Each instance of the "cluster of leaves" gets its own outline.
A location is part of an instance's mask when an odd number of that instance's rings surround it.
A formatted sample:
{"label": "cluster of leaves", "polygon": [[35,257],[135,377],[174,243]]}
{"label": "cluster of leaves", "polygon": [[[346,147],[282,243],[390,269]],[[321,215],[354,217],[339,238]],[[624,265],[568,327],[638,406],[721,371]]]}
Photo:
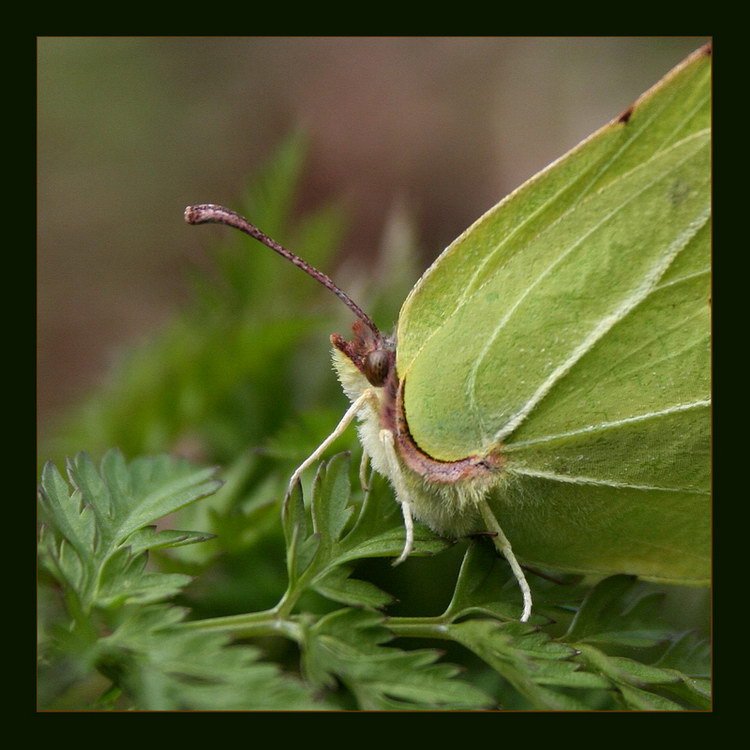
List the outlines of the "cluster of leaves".
{"label": "cluster of leaves", "polygon": [[[85,453],[67,462],[68,482],[51,463],[44,467],[40,495],[43,524],[39,545],[45,595],[59,610],[41,633],[40,701],[44,707],[70,707],[85,694],[95,691],[94,706],[151,709],[479,709],[500,706],[562,709],[623,708],[656,710],[709,707],[708,646],[690,634],[676,634],[660,620],[661,595],[624,576],[610,577],[593,588],[534,579],[539,611],[531,624],[516,622],[519,600],[516,585],[485,539],[469,543],[450,603],[441,615],[422,617],[386,616],[392,597],[369,581],[353,577],[358,560],[398,555],[404,539],[398,510],[379,481],[360,503],[352,497],[348,456],[341,454],[319,468],[307,508],[299,486],[285,500],[281,521],[286,545],[287,585],[277,604],[267,610],[207,619],[186,619],[187,610],[170,601],[190,583],[190,576],[149,570],[149,553],[204,541],[207,535],[190,531],[156,530],[159,519],[219,490],[215,469],[197,469],[184,461],[164,456],[126,461],[118,451],[109,451],[98,469]],[[412,645],[426,639],[452,643],[473,654],[481,666],[470,672],[441,659],[441,651]],[[288,670],[264,657],[263,643],[281,636],[299,648],[299,664]],[[415,541],[415,555],[436,555],[449,544],[419,526]],[[622,648],[640,653],[641,659],[621,655]],[[551,634],[567,620],[563,634]]]}
{"label": "cluster of leaves", "polygon": [[[703,609],[692,619],[669,617],[669,595],[653,586],[617,576],[592,587],[571,579],[558,583],[533,575],[535,614],[531,624],[517,623],[520,601],[516,583],[486,538],[451,545],[419,527],[415,555],[395,570],[390,563],[403,546],[403,523],[389,488],[376,476],[366,498],[351,490],[349,461],[336,457],[279,506],[290,471],[317,446],[340,416],[345,401],[329,369],[327,331],[346,331],[348,318],[318,296],[317,286],[267,253],[253,252],[244,238],[217,231],[223,242],[214,252],[215,280],[196,275],[197,302],[157,337],[131,352],[107,383],[60,426],[42,453],[59,466],[67,455],[67,480],[49,463],[41,480],[39,706],[47,708],[233,709],[468,709],[502,708],[610,709],[705,709],[708,705],[708,655]],[[343,227],[338,210],[329,207],[289,224],[305,145],[293,138],[237,206],[273,236],[304,252],[306,259],[326,269]],[[384,249],[385,266],[371,275],[380,294],[357,289],[344,270],[336,275],[381,320],[392,320],[417,274],[410,232],[401,215],[395,215]],[[214,472],[173,458],[142,455],[180,452],[223,467],[221,488]],[[337,450],[356,445],[352,430],[338,441]],[[97,460],[76,453],[84,445]]]}
{"label": "cluster of leaves", "polygon": [[249,694],[255,707],[309,707],[312,703],[304,689],[273,666],[259,661],[259,651],[246,646],[228,647],[228,636],[182,630],[177,627],[187,614],[184,608],[163,604],[191,581],[188,575],[150,571],[147,566],[149,552],[203,541],[207,535],[187,531],[159,530],[152,524],[182,507],[216,491],[220,485],[215,469],[196,469],[185,461],[165,456],[137,459],[128,466],[118,450],[106,453],[99,471],[86,453],[68,462],[67,471],[71,488],[53,464],[47,464],[42,477],[40,501],[43,522],[38,549],[47,607],[60,606],[64,612],[42,621],[40,684],[40,704],[65,705],[65,695],[72,701],[95,670],[111,682],[94,700],[97,707],[116,706],[123,693],[131,698],[131,704],[144,709],[247,708]]}

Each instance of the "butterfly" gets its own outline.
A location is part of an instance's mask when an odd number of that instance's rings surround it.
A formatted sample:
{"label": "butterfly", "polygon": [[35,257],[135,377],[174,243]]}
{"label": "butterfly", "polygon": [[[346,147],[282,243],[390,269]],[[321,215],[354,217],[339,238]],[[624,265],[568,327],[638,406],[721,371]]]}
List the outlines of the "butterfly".
{"label": "butterfly", "polygon": [[663,582],[705,584],[710,580],[710,283],[711,153],[710,50],[708,46],[696,51],[623,113],[492,208],[455,240],[422,276],[403,303],[394,334],[383,334],[370,317],[326,276],[231,210],[212,204],[190,205],[184,215],[189,224],[220,223],[238,228],[294,263],[339,297],[356,316],[351,339],[332,334],[334,368],[351,405],[330,437],[292,474],[290,488],[355,419],[363,448],[362,485],[367,486],[366,464],[389,479],[403,514],[406,541],[399,562],[412,551],[415,519],[448,538],[487,532],[512,568],[523,595],[522,622],[531,616],[532,596],[522,565],[597,575],[628,573]]}

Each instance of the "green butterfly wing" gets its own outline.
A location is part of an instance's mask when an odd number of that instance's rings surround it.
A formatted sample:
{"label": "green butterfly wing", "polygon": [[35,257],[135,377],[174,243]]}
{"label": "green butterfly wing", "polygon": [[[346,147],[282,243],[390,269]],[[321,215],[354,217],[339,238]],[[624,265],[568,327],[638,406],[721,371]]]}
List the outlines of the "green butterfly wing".
{"label": "green butterfly wing", "polygon": [[404,301],[397,330],[397,368],[404,385],[404,407],[413,439],[432,458],[449,461],[499,448],[506,459],[505,482],[496,490],[491,503],[518,556],[526,562],[585,572],[628,572],[663,580],[704,581],[709,577],[710,519],[710,53],[701,49],[640,99],[628,113],[603,128],[480,218],[440,256]]}

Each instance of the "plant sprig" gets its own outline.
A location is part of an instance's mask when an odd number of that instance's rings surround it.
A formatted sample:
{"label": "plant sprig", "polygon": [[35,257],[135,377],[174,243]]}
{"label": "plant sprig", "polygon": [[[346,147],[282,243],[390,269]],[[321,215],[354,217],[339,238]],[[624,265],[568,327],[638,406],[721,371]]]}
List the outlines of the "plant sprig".
{"label": "plant sprig", "polygon": [[[284,501],[281,522],[285,533],[288,587],[271,610],[217,618],[186,620],[187,610],[168,602],[190,582],[189,576],[147,570],[148,552],[203,541],[207,534],[153,529],[161,517],[216,491],[220,485],[214,469],[200,469],[168,457],[142,458],[127,464],[118,451],[107,452],[98,469],[85,453],[68,462],[68,481],[52,466],[45,467],[39,492],[44,525],[40,535],[40,561],[49,583],[61,593],[68,624],[56,623],[43,634],[41,652],[44,679],[72,685],[97,673],[110,682],[97,698],[99,707],[124,703],[139,708],[245,708],[473,709],[520,706],[542,709],[584,710],[592,707],[661,710],[708,709],[710,702],[706,645],[691,634],[672,632],[660,618],[661,596],[627,576],[612,576],[593,587],[537,579],[535,589],[539,603],[533,623],[517,623],[518,593],[510,575],[485,539],[470,541],[449,605],[441,615],[429,617],[387,616],[392,597],[370,581],[353,577],[355,563],[369,557],[397,557],[403,540],[398,510],[378,480],[360,503],[351,494],[348,455],[340,454],[318,468],[308,508],[299,487]],[[264,658],[262,644],[271,636],[295,641],[300,651],[297,677]],[[426,640],[446,642],[474,654],[484,666],[472,675],[443,660],[439,651],[420,645]],[[421,526],[415,537],[415,555],[437,555],[449,545]],[[302,606],[311,591],[332,603],[323,613]],[[232,645],[238,640],[257,639],[259,646]],[[553,633],[568,616],[568,626],[559,636]]]}

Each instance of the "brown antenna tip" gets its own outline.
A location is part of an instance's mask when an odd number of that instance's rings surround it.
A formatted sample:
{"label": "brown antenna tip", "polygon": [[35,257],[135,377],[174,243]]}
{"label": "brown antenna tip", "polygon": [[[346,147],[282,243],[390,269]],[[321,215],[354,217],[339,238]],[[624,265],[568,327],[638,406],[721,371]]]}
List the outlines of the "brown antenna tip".
{"label": "brown antenna tip", "polygon": [[236,228],[257,240],[298,267],[338,297],[378,338],[382,339],[381,333],[370,317],[343,291],[325,274],[309,264],[297,255],[284,247],[263,232],[239,214],[222,206],[214,204],[197,204],[189,206],[185,209],[184,216],[186,223],[193,225],[208,223],[215,223],[227,225]]}

